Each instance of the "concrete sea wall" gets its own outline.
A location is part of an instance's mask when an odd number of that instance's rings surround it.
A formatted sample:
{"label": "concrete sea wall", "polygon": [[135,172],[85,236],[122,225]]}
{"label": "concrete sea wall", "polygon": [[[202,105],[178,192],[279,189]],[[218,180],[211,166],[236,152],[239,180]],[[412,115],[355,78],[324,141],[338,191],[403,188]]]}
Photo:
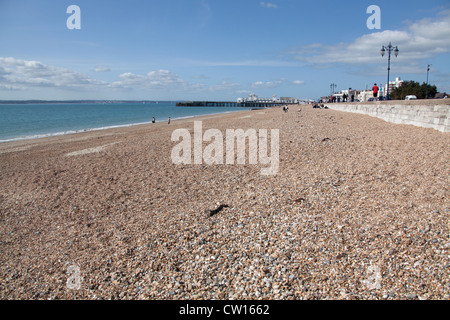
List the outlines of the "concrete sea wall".
{"label": "concrete sea wall", "polygon": [[358,113],[380,118],[386,121],[398,124],[404,124],[436,129],[442,132],[450,132],[450,102],[447,98],[440,100],[426,100],[404,101],[373,102],[359,103],[345,103],[327,104],[328,108],[340,111]]}

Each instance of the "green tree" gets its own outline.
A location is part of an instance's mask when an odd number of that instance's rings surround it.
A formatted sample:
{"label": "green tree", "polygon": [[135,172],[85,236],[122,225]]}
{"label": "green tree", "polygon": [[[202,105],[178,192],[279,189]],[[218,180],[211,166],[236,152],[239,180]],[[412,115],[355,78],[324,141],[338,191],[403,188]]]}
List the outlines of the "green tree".
{"label": "green tree", "polygon": [[[415,95],[419,99],[425,99],[426,97],[427,83],[423,83],[421,86],[419,82],[412,81],[404,81],[399,88],[395,88],[390,95],[391,100],[404,100],[406,96],[411,95]],[[437,92],[437,87],[433,85],[428,85],[428,98],[431,98],[435,96]]]}

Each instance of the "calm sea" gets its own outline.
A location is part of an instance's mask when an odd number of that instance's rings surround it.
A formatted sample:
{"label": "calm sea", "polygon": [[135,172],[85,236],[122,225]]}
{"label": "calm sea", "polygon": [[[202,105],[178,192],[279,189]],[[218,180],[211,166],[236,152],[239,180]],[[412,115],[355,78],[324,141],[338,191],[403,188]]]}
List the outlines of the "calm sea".
{"label": "calm sea", "polygon": [[162,102],[144,104],[140,103],[106,104],[89,104],[85,103],[73,104],[0,104],[0,142],[41,138],[51,136],[69,134],[86,131],[98,130],[117,127],[148,123],[155,117],[157,122],[167,121],[170,116],[172,120],[202,115],[248,110],[248,108],[226,107],[176,107],[175,103]]}

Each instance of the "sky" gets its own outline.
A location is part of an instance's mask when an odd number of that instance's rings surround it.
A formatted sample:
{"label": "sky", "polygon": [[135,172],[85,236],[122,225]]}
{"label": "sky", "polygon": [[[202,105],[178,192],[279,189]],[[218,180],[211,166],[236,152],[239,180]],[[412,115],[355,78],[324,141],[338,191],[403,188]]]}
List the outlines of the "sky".
{"label": "sky", "polygon": [[[340,1],[316,0],[114,0],[0,0],[0,100],[83,100],[87,99],[112,100],[208,100],[235,101],[252,93],[266,99],[273,96],[306,99],[317,99],[330,94],[332,83],[337,85],[336,91],[350,88],[362,90],[387,81],[388,58],[380,53],[382,46],[391,43],[400,50],[399,56],[391,58],[391,81],[398,77],[423,83],[427,78],[427,67],[430,63],[429,83],[437,86],[438,91],[450,93],[450,4],[447,0],[409,1],[361,0]],[[68,10],[71,5],[78,5],[80,16],[76,11]],[[368,10],[370,6],[377,6],[379,11]]]}

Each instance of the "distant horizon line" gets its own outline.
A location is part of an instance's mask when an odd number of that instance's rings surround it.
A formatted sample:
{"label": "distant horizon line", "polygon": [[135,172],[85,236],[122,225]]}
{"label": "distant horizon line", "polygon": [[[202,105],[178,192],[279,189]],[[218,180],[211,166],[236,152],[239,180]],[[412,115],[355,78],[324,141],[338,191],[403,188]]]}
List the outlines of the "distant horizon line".
{"label": "distant horizon line", "polygon": [[73,100],[74,99],[68,100],[52,100],[30,99],[25,100],[0,100],[0,104],[28,104],[37,103],[35,104],[42,103],[144,103],[142,102],[148,103],[171,102],[185,102],[190,100],[117,100],[101,99],[97,100],[97,99]]}

